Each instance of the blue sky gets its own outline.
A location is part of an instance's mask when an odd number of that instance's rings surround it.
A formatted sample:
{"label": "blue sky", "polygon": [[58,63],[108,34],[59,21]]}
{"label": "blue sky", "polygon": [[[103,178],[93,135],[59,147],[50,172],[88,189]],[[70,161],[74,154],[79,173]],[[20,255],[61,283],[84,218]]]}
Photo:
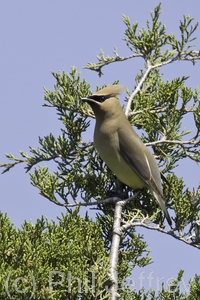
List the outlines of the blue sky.
{"label": "blue sky", "polygon": [[[142,66],[142,60],[131,60],[124,63],[117,63],[104,68],[104,75],[100,79],[96,73],[83,69],[87,62],[95,62],[101,48],[108,55],[112,55],[113,46],[117,47],[119,55],[123,56],[131,54],[123,41],[125,26],[122,20],[122,14],[128,15],[132,23],[138,20],[139,28],[145,27],[145,20],[150,17],[150,12],[160,2],[155,0],[125,1],[108,0],[94,1],[90,0],[84,1],[28,1],[22,0],[20,1],[0,1],[0,34],[1,40],[0,55],[0,86],[1,90],[0,111],[1,126],[0,131],[1,146],[0,157],[0,162],[6,162],[4,154],[10,152],[17,156],[19,150],[28,151],[29,146],[38,147],[38,135],[42,137],[51,133],[59,135],[60,124],[53,109],[43,108],[43,87],[53,90],[54,79],[50,72],[64,71],[69,73],[72,66],[76,66],[77,70],[81,72],[81,77],[86,79],[94,90],[96,85],[109,84],[118,79],[130,89],[133,88],[135,75]],[[11,217],[13,223],[19,226],[26,220],[35,220],[43,215],[53,219],[65,210],[49,202],[38,194],[38,190],[29,184],[29,176],[24,171],[23,166],[17,166],[9,172],[0,176],[1,196],[1,211]],[[159,233],[136,229],[142,233],[149,244],[155,263],[144,269],[135,269],[134,276],[136,288],[140,287],[138,278],[141,272],[145,271],[144,285],[148,286],[150,281],[147,277],[153,271],[152,288],[156,288],[156,283],[162,276],[165,283],[170,277],[176,276],[180,268],[185,269],[184,282],[199,272],[199,254],[198,250]],[[194,18],[195,22],[199,21],[200,4],[198,0],[188,1],[170,1],[164,0],[162,4],[162,14],[160,18],[167,27],[167,32],[173,32],[178,38],[180,34],[178,28],[180,20],[184,14]],[[163,77],[169,80],[176,76],[189,75],[188,86],[195,87],[199,85],[199,62],[194,66],[188,62],[179,62],[162,68]],[[191,160],[182,163],[176,174],[184,178],[186,184],[192,188],[199,184],[199,169]],[[200,27],[196,32],[196,49],[200,49]],[[88,134],[88,139],[92,140],[92,127]],[[191,129],[190,120],[184,125]]]}

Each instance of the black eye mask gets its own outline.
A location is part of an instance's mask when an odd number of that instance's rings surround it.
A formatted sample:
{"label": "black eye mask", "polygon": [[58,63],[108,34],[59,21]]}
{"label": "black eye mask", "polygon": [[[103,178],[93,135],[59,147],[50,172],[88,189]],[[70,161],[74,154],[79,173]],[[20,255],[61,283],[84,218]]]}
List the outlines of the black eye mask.
{"label": "black eye mask", "polygon": [[106,99],[110,98],[110,95],[103,96],[99,95],[94,95],[87,98],[90,99],[91,99],[97,102],[103,103]]}

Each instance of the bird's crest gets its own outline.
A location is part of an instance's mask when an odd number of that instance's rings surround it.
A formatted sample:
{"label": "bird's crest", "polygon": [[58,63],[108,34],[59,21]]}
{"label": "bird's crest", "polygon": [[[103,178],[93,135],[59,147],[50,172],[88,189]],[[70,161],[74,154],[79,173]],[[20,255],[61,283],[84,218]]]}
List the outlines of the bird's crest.
{"label": "bird's crest", "polygon": [[102,96],[115,96],[122,92],[124,89],[125,91],[125,87],[122,85],[110,85],[112,86],[108,86],[94,93],[93,95]]}

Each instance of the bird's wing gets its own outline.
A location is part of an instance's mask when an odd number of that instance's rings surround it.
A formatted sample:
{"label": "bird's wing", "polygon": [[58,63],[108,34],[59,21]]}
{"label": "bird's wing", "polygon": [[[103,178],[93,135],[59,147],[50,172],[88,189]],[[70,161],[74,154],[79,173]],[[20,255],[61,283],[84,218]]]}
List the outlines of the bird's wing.
{"label": "bird's wing", "polygon": [[137,134],[132,131],[132,130],[128,132],[121,128],[119,130],[118,128],[119,145],[119,149],[120,153],[124,159],[128,162],[132,169],[148,184],[150,184],[148,182],[151,178],[151,170],[145,153],[144,148],[145,146],[137,135]]}
{"label": "bird's wing", "polygon": [[[172,222],[168,212],[165,205],[165,200],[164,200],[161,187],[159,187],[160,180],[159,176],[160,176],[159,170],[155,170],[157,169],[156,161],[155,163],[153,175],[152,176],[152,171],[149,162],[150,156],[152,155],[137,135],[137,134],[130,129],[128,132],[121,128],[118,129],[119,145],[119,151],[122,156],[127,162],[131,167],[150,188],[161,207],[164,212],[170,226],[172,225]],[[159,179],[159,183],[157,185],[157,179]],[[152,159],[151,162],[152,164]]]}

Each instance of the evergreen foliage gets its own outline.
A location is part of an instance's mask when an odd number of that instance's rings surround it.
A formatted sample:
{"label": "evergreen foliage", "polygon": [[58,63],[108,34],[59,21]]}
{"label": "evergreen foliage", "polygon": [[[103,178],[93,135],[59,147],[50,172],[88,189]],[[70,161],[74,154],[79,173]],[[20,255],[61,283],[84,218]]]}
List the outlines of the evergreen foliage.
{"label": "evergreen foliage", "polygon": [[[118,181],[95,151],[92,143],[84,140],[84,135],[90,124],[90,118],[94,116],[89,106],[80,102],[81,98],[93,94],[88,83],[73,66],[70,73],[52,73],[55,79],[54,91],[45,90],[45,107],[55,108],[61,125],[60,135],[56,137],[52,134],[39,138],[39,148],[30,147],[29,152],[20,151],[20,159],[9,153],[5,156],[12,162],[0,164],[4,173],[19,163],[24,163],[32,185],[37,188],[40,194],[57,205],[66,207],[67,212],[57,223],[43,218],[34,225],[25,221],[21,229],[16,229],[7,216],[0,215],[0,234],[1,238],[0,255],[0,299],[23,299],[84,299],[110,299],[109,288],[112,283],[108,275],[109,267],[109,256],[113,233],[114,209],[117,199],[112,191],[118,189]],[[183,275],[182,270],[168,290],[164,286],[158,295],[155,291],[136,291],[124,283],[136,265],[142,267],[152,262],[145,241],[136,231],[136,226],[141,226],[168,234],[175,238],[199,249],[200,247],[199,222],[200,210],[200,186],[194,191],[185,186],[184,180],[176,176],[176,168],[182,159],[190,159],[200,164],[200,96],[198,88],[193,89],[187,86],[188,77],[184,75],[169,81],[163,80],[160,68],[178,61],[189,61],[193,63],[200,59],[200,51],[193,50],[194,33],[198,25],[193,23],[193,19],[185,15],[179,26],[181,37],[178,41],[172,33],[167,33],[166,26],[160,21],[161,5],[159,4],[151,14],[151,20],[146,23],[146,28],[138,29],[138,23],[132,24],[127,16],[123,16],[123,21],[126,27],[124,40],[131,53],[127,58],[119,56],[115,47],[113,57],[106,57],[101,49],[97,63],[88,63],[85,68],[98,72],[99,76],[103,75],[102,68],[111,63],[140,58],[144,59],[144,67],[136,74],[134,91],[127,90],[126,102],[126,113],[131,124],[142,131],[141,137],[146,146],[151,146],[162,172],[165,176],[164,193],[168,208],[173,212],[174,225],[172,230],[168,231],[160,210],[148,191],[142,191],[136,194],[127,187],[123,187],[124,199],[129,199],[123,207],[121,226],[118,267],[118,292],[120,299],[153,300],[200,300],[200,277],[196,276],[190,284],[190,294],[186,295],[180,291],[179,284]],[[86,214],[85,218],[79,216],[79,206],[95,205],[98,209],[94,222]],[[193,128],[182,128],[183,120],[189,114],[193,121]],[[53,163],[53,172],[48,166],[49,162]],[[4,282],[8,282],[9,295]],[[14,279],[24,277],[16,283]],[[16,292],[16,284],[19,290],[24,292]]]}

